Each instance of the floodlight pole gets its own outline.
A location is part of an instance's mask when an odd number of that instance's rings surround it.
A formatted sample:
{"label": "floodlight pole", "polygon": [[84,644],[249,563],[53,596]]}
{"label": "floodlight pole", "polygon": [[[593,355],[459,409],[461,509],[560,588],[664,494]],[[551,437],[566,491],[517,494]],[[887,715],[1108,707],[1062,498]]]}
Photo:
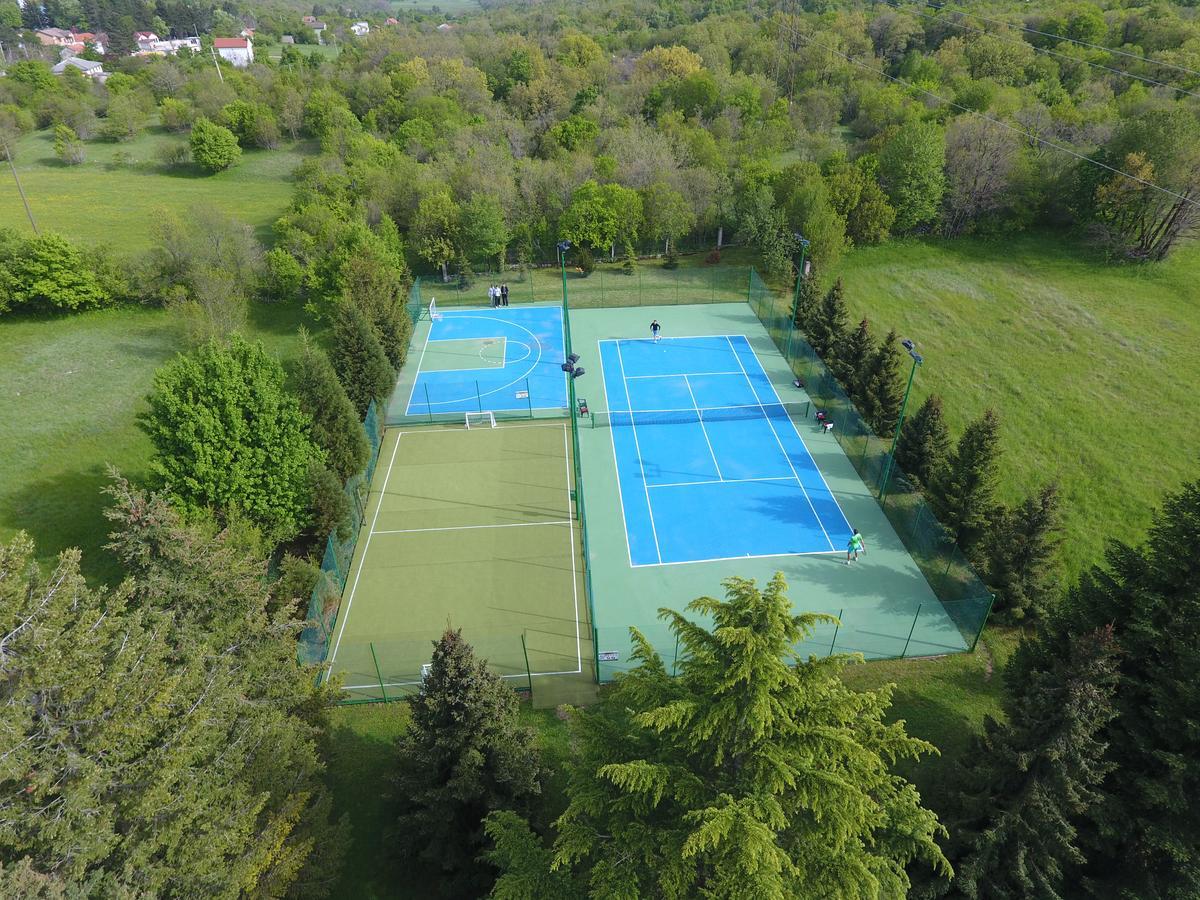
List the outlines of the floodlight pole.
{"label": "floodlight pole", "polygon": [[892,469],[894,464],[894,457],[905,415],[907,404],[917,369],[923,362],[923,356],[915,352],[914,343],[910,340],[906,340],[904,344],[913,362],[893,440],[881,479],[879,503],[882,506],[886,498]]}
{"label": "floodlight pole", "polygon": [[[568,414],[571,425],[572,444],[576,499],[575,515],[581,519],[582,496],[580,452],[578,429],[578,409],[575,386],[575,372],[568,372]],[[571,340],[568,291],[565,269],[565,257],[572,244],[568,241],[562,239],[557,245],[562,283],[562,310],[564,333],[564,345],[565,356],[568,362],[573,353]]]}
{"label": "floodlight pole", "polygon": [[25,193],[18,176],[12,156],[12,153],[7,142],[0,139],[0,148],[3,148],[7,160],[13,177],[35,236],[40,234]]}
{"label": "floodlight pole", "polygon": [[[785,356],[790,368],[792,361],[792,348],[794,332],[797,326],[796,318],[798,312],[799,294],[802,280],[804,276],[805,257],[810,242],[797,232],[793,234],[800,246],[800,261],[798,266],[794,290],[794,296],[789,325],[787,330],[788,338]],[[793,370],[793,375],[797,374]]]}

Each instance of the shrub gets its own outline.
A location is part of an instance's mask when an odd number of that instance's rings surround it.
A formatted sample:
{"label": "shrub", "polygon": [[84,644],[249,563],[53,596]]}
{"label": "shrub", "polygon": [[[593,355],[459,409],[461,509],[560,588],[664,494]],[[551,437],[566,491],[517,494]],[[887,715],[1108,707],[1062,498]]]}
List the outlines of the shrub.
{"label": "shrub", "polygon": [[55,153],[59,160],[68,165],[77,165],[83,162],[85,154],[84,146],[74,131],[68,125],[60,124],[54,128],[54,147]]}
{"label": "shrub", "polygon": [[190,142],[193,157],[198,165],[207,172],[215,173],[233,166],[240,159],[241,151],[236,136],[229,130],[201,116],[193,126]]}

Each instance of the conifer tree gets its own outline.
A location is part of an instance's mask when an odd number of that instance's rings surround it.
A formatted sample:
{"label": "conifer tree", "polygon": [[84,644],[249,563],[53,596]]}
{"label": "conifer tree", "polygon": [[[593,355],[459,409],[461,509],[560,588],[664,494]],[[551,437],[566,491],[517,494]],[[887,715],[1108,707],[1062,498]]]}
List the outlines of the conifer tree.
{"label": "conifer tree", "polygon": [[22,534],[0,550],[0,731],[7,737],[0,769],[0,860],[30,859],[30,868],[81,889],[67,896],[282,896],[291,891],[319,894],[336,882],[346,827],[334,824],[317,748],[330,695],[296,664],[295,624],[267,617],[266,562],[247,553],[254,532],[185,525],[163,495],[144,495],[118,480],[112,490],[119,500],[109,516],[119,526],[113,542],[131,577],[107,592],[88,587],[79,573],[79,551],[64,552],[48,577],[39,572],[32,543]]}
{"label": "conifer tree", "polygon": [[896,450],[895,463],[908,477],[916,479],[922,486],[928,486],[947,461],[950,450],[949,431],[944,419],[942,401],[939,395],[934,394],[929,396],[915,414],[908,416],[902,426]]}
{"label": "conifer tree", "polygon": [[986,580],[995,596],[993,612],[1010,621],[1018,622],[1028,618],[1037,618],[1044,614],[1058,585],[1055,561],[1061,538],[1060,503],[1057,485],[1050,483],[1015,508],[999,511],[986,539]]}
{"label": "conifer tree", "polygon": [[877,351],[871,332],[868,319],[863,318],[845,342],[843,351],[837,355],[838,370],[836,374],[862,414],[869,420],[871,416],[870,395],[866,389],[870,380],[870,365]]}
{"label": "conifer tree", "polygon": [[411,728],[399,739],[395,785],[398,807],[393,834],[402,865],[417,867],[429,876],[439,894],[447,897],[482,896],[492,884],[496,871],[479,859],[486,846],[484,819],[492,811],[507,810],[528,815],[544,775],[531,730],[517,723],[517,695],[479,659],[458,630],[447,630],[434,646],[431,667],[419,693],[411,702]]}
{"label": "conifer tree", "polygon": [[354,406],[360,420],[365,416],[372,400],[380,401],[390,396],[395,384],[396,372],[391,366],[369,322],[362,312],[353,304],[340,303],[334,321],[331,361],[338,378]]}
{"label": "conifer tree", "polygon": [[989,407],[981,417],[967,425],[945,467],[937,473],[929,487],[929,499],[940,522],[947,527],[963,549],[974,558],[973,552],[990,525],[996,506],[994,495],[997,476],[996,466],[999,455],[999,422],[996,413]]}
{"label": "conifer tree", "polygon": [[744,578],[726,580],[726,599],[699,598],[687,608],[713,622],[712,628],[669,610],[659,610],[680,641],[683,663],[674,678],[643,635],[631,628],[637,665],[597,704],[575,717],[578,756],[570,771],[569,806],[557,822],[556,863],[587,879],[587,897],[724,897],[785,898],[812,896],[816,884],[827,897],[903,897],[909,885],[905,865],[916,860],[949,872],[934,836],[943,831],[932,813],[922,808],[914,787],[889,769],[897,760],[933,750],[928,744],[905,735],[903,723],[884,724],[891,690],[852,692],[838,675],[852,660],[846,656],[801,660],[794,648],[825,615],[793,615],[781,573],[763,590]]}
{"label": "conifer tree", "polygon": [[955,832],[966,847],[952,887],[969,898],[1043,898],[1057,900],[1071,896],[1078,883],[1078,867],[1086,860],[1077,844],[1079,816],[1100,803],[1097,788],[1114,766],[1105,756],[1104,730],[1115,716],[1118,652],[1112,627],[1070,637],[1067,655],[1054,658],[1049,668],[1032,673],[1008,706],[1008,724],[1000,725],[989,717],[975,747],[966,756],[966,790],[961,799],[963,820]]}
{"label": "conifer tree", "polygon": [[904,357],[900,350],[896,332],[892,329],[870,359],[866,374],[863,378],[862,393],[869,397],[868,406],[870,413],[868,420],[878,436],[888,437],[894,433],[899,417],[906,386],[902,368]]}
{"label": "conifer tree", "polygon": [[821,303],[822,298],[817,279],[811,276],[802,278],[795,308],[793,312],[793,325],[805,334],[809,336],[813,319]]}
{"label": "conifer tree", "polygon": [[1070,643],[1071,636],[1112,624],[1121,652],[1117,698],[1118,715],[1103,735],[1109,746],[1107,757],[1116,766],[1101,786],[1102,800],[1080,825],[1080,845],[1088,861],[1082,872],[1088,896],[1188,898],[1200,895],[1200,773],[1200,756],[1195,749],[1200,729],[1200,560],[1200,484],[1197,480],[1167,498],[1152,523],[1145,546],[1134,548],[1114,543],[1107,552],[1105,565],[1093,568],[1058,606],[1046,629],[1048,636],[1027,655],[1019,655],[1005,677],[1018,685],[1042,671],[1051,670]]}
{"label": "conifer tree", "polygon": [[326,454],[326,463],[342,483],[362,470],[366,464],[370,450],[364,429],[352,403],[327,356],[302,328],[300,336],[300,352],[293,375],[293,382],[300,407],[312,420],[311,435],[314,441]]}
{"label": "conifer tree", "polygon": [[838,355],[843,351],[848,329],[847,322],[848,317],[844,296],[843,281],[839,278],[825,296],[811,320],[808,332],[809,342],[828,366],[836,372]]}
{"label": "conifer tree", "polygon": [[397,371],[404,365],[412,329],[411,319],[404,304],[407,276],[407,270],[403,265],[403,258],[389,251],[382,240],[366,240],[343,262],[339,274],[339,280],[342,286],[342,302],[356,305],[369,321],[393,369]]}

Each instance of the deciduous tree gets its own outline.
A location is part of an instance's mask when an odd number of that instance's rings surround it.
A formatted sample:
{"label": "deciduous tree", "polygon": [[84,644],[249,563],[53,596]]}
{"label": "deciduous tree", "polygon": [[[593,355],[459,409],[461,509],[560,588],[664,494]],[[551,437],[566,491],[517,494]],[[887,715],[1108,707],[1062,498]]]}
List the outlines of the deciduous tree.
{"label": "deciduous tree", "polygon": [[211,174],[231,167],[239,161],[241,152],[236,136],[228,129],[204,117],[200,117],[193,123],[190,140],[193,159],[202,169]]}
{"label": "deciduous tree", "polygon": [[910,122],[901,126],[893,138],[886,143],[880,155],[880,180],[896,212],[895,226],[898,231],[908,231],[931,222],[937,218],[945,188],[945,143],[942,127],[930,122]]}
{"label": "deciduous tree", "polygon": [[308,495],[307,477],[310,464],[322,455],[308,435],[311,425],[295,398],[285,390],[283,367],[258,344],[251,344],[235,334],[227,345],[213,340],[159,369],[141,423],[156,451],[150,469],[187,510],[210,509],[243,515],[277,541],[297,534],[304,524]]}

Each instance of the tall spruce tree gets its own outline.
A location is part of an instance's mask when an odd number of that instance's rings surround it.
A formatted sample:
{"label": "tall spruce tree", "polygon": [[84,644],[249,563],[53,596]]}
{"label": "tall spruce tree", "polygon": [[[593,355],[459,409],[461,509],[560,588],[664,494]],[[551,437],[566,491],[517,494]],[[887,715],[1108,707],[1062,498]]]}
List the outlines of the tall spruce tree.
{"label": "tall spruce tree", "polygon": [[1009,621],[1016,622],[1043,615],[1059,587],[1056,559],[1061,540],[1060,500],[1057,485],[1050,483],[1014,508],[1000,511],[986,537],[986,581],[996,597],[992,612]]}
{"label": "tall spruce tree", "polygon": [[938,518],[950,531],[963,549],[974,559],[980,541],[989,527],[996,508],[994,496],[997,477],[996,467],[999,455],[999,420],[994,410],[988,408],[982,416],[967,425],[947,463],[936,475],[929,487],[929,498]]}
{"label": "tall spruce tree", "polygon": [[870,412],[869,421],[876,434],[887,438],[894,433],[899,417],[906,385],[901,366],[905,357],[900,348],[896,332],[891,330],[871,357],[862,381],[861,393],[869,398],[868,405]]}
{"label": "tall spruce tree", "polygon": [[631,628],[637,665],[595,705],[575,717],[578,754],[570,770],[569,806],[557,823],[556,862],[586,878],[588,897],[722,897],[787,898],[811,896],[816,885],[824,897],[903,897],[909,884],[904,866],[916,860],[949,872],[934,837],[942,831],[933,814],[922,807],[914,787],[890,769],[896,762],[934,749],[905,734],[903,723],[884,723],[891,690],[851,691],[838,675],[852,660],[843,656],[802,660],[793,649],[825,615],[793,615],[781,573],[762,591],[749,579],[727,579],[725,600],[699,598],[687,608],[713,622],[712,628],[669,610],[659,610],[681,642],[680,674],[673,678],[643,634]]}
{"label": "tall spruce tree", "polygon": [[372,400],[382,400],[390,395],[395,385],[396,372],[390,364],[369,322],[360,309],[349,303],[340,303],[335,317],[331,361],[338,378],[354,406],[359,419],[365,416]]}
{"label": "tall spruce tree", "polygon": [[820,305],[822,297],[817,279],[811,276],[802,277],[795,307],[793,311],[793,325],[807,335],[809,334],[813,318]]}
{"label": "tall spruce tree", "polygon": [[1011,677],[1019,682],[1051,668],[1069,645],[1071,636],[1112,624],[1121,652],[1117,693],[1118,716],[1103,735],[1109,744],[1107,758],[1116,766],[1101,786],[1102,800],[1080,825],[1080,845],[1087,859],[1081,883],[1091,897],[1152,897],[1173,900],[1200,896],[1200,788],[1200,756],[1195,749],[1200,727],[1200,567],[1200,485],[1197,480],[1167,498],[1154,520],[1144,547],[1134,548],[1114,543],[1106,553],[1106,565],[1093,568],[1059,606],[1035,652],[1016,658]]}
{"label": "tall spruce tree", "polygon": [[293,374],[293,385],[301,408],[312,420],[311,435],[313,440],[326,454],[326,464],[343,483],[366,466],[370,450],[365,432],[354,406],[327,356],[311,339],[305,330],[301,330],[300,351]]}
{"label": "tall spruce tree", "polygon": [[411,701],[412,723],[398,743],[395,789],[398,805],[393,833],[401,864],[422,869],[441,897],[478,897],[488,892],[496,871],[479,857],[487,847],[484,820],[489,813],[504,809],[527,815],[540,791],[544,774],[531,730],[518,724],[516,694],[473,653],[460,631],[448,629],[434,646],[430,670],[418,695]]}
{"label": "tall spruce tree", "polygon": [[827,365],[836,372],[838,367],[837,359],[844,349],[848,328],[848,314],[846,308],[842,279],[838,278],[826,294],[811,320],[808,335],[810,344]]}
{"label": "tall spruce tree", "polygon": [[407,278],[407,269],[403,267],[403,258],[389,251],[382,241],[375,239],[362,241],[354,253],[343,261],[339,274],[339,280],[342,286],[342,302],[356,305],[368,319],[392,367],[397,371],[403,367],[412,330],[412,322],[403,301]]}
{"label": "tall spruce tree", "polygon": [[895,463],[908,476],[915,479],[923,486],[930,485],[935,476],[946,464],[950,450],[949,431],[944,419],[942,401],[939,395],[934,394],[929,396],[915,414],[908,416],[902,426],[896,450]]}
{"label": "tall spruce tree", "polygon": [[1008,705],[1008,724],[1000,725],[989,717],[983,734],[966,758],[965,790],[960,799],[962,820],[954,831],[965,849],[952,885],[956,893],[972,898],[1062,900],[1075,894],[1081,865],[1086,860],[1078,845],[1077,819],[1101,801],[1097,788],[1115,765],[1105,757],[1105,730],[1116,714],[1115,698],[1119,651],[1111,626],[1070,637],[1067,655],[1054,658],[1049,668],[1032,673]]}
{"label": "tall spruce tree", "polygon": [[837,357],[838,371],[835,373],[864,416],[870,417],[870,399],[865,387],[869,384],[870,364],[877,351],[871,332],[868,319],[863,318],[845,342],[843,350]]}

